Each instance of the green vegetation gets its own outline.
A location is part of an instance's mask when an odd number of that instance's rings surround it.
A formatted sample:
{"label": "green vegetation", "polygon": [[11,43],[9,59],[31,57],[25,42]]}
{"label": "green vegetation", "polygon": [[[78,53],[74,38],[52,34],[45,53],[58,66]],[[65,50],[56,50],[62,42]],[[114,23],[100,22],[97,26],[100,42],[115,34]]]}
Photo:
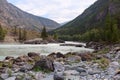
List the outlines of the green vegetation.
{"label": "green vegetation", "polygon": [[46,73],[50,73],[51,71],[40,67],[36,67],[33,69],[35,72],[39,72],[40,71]]}
{"label": "green vegetation", "polygon": [[98,60],[94,60],[94,62],[98,63],[101,69],[105,70],[109,65],[110,60],[109,62],[109,60],[105,58],[102,58]]}
{"label": "green vegetation", "polygon": [[3,29],[0,23],[0,41],[3,41],[7,32],[5,32],[7,31]]}
{"label": "green vegetation", "polygon": [[9,68],[7,72],[9,77],[12,77],[12,73],[11,69],[10,70]]}
{"label": "green vegetation", "polygon": [[56,40],[58,39],[58,35],[56,33],[53,35],[53,39]]}
{"label": "green vegetation", "polygon": [[23,31],[20,27],[19,30],[19,34],[18,32],[19,36],[18,34],[19,40],[20,41],[25,41],[27,38],[27,31],[24,29]]}
{"label": "green vegetation", "polygon": [[97,28],[95,28],[88,30],[84,33],[80,35],[81,34],[73,35],[65,35],[59,36],[59,38],[65,40],[80,41],[85,41],[87,42],[92,41],[99,42],[114,43],[119,43],[120,41],[120,34],[119,36],[120,32],[120,31],[117,19],[109,15],[106,17],[106,20],[105,27]]}
{"label": "green vegetation", "polygon": [[99,54],[105,54],[109,52],[111,50],[109,48],[105,48],[97,52],[93,53],[94,54],[98,55]]}
{"label": "green vegetation", "polygon": [[44,26],[41,33],[41,38],[45,39],[49,36],[48,35],[46,31],[46,28]]}

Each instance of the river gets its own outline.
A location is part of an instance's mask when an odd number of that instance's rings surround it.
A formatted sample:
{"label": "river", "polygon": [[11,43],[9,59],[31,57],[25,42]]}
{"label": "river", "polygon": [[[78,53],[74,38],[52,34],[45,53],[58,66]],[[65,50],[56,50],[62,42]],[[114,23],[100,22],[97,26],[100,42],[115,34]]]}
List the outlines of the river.
{"label": "river", "polygon": [[[29,52],[34,52],[39,53],[43,55],[47,55],[53,52],[60,52],[64,54],[68,52],[90,52],[94,50],[92,49],[90,49],[82,47],[67,46],[60,46],[60,43],[51,43],[49,44],[39,44],[35,45],[31,44],[0,44],[0,60],[3,60],[6,56],[10,56],[17,57],[21,55],[25,55]],[[68,43],[78,44],[80,43],[71,42],[65,42]],[[82,43],[81,44],[85,45],[86,44]]]}

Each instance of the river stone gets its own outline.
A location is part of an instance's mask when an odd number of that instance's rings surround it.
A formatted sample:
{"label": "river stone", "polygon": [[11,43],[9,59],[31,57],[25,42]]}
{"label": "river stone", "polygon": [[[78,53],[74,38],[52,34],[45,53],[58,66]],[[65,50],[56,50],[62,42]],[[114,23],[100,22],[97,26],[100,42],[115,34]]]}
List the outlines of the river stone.
{"label": "river stone", "polygon": [[29,52],[28,55],[29,57],[33,57],[40,56],[38,53],[33,52]]}
{"label": "river stone", "polygon": [[80,73],[75,70],[67,70],[65,71],[64,72],[65,77],[66,76],[73,75],[80,75],[78,74]]}
{"label": "river stone", "polygon": [[118,62],[115,61],[110,63],[110,67],[118,69],[120,66]]}
{"label": "river stone", "polygon": [[115,73],[115,71],[119,70],[120,66],[118,62],[114,61],[115,62],[111,62],[108,69],[108,73],[112,75],[116,74]]}
{"label": "river stone", "polygon": [[47,56],[53,58],[55,59],[56,58],[65,58],[65,57],[62,53],[58,52],[56,53],[52,53]]}
{"label": "river stone", "polygon": [[88,73],[89,75],[100,74],[101,72],[102,71],[95,70],[91,70],[89,71],[88,69]]}
{"label": "river stone", "polygon": [[59,58],[65,58],[65,57],[62,53],[58,52],[57,54],[56,52],[56,57]]}
{"label": "river stone", "polygon": [[4,79],[0,77],[0,80],[4,80]]}
{"label": "river stone", "polygon": [[114,50],[115,51],[117,52],[120,51],[120,47],[115,47]]}
{"label": "river stone", "polygon": [[70,65],[65,65],[64,64],[65,70],[72,70],[72,66]]}
{"label": "river stone", "polygon": [[54,62],[54,66],[55,72],[63,72],[65,70],[64,65],[59,62]]}
{"label": "river stone", "polygon": [[54,80],[64,80],[64,76],[63,72],[55,72],[54,75]]}
{"label": "river stone", "polygon": [[70,55],[72,56],[68,56],[67,59],[68,61],[73,62],[80,62],[81,61],[81,57],[76,55]]}
{"label": "river stone", "polygon": [[81,58],[82,61],[88,61],[92,60],[93,55],[90,53],[82,53],[78,54]]}
{"label": "river stone", "polygon": [[75,70],[68,70],[64,71],[64,74],[65,80],[79,80],[79,72],[78,72]]}
{"label": "river stone", "polygon": [[54,62],[54,69],[55,67],[54,74],[54,80],[64,80],[64,75],[63,77],[64,74],[63,73],[65,69],[63,65],[62,64],[58,62]]}
{"label": "river stone", "polygon": [[29,57],[25,55],[17,57],[14,61],[14,63],[23,62],[27,62],[29,59]]}
{"label": "river stone", "polygon": [[19,71],[24,73],[28,70],[27,69],[23,67],[22,69],[21,67]]}
{"label": "river stone", "polygon": [[8,56],[4,58],[6,59],[4,60],[13,60],[14,58],[15,57]]}
{"label": "river stone", "polygon": [[120,70],[119,70],[115,73],[114,78],[115,80],[119,80],[120,78]]}
{"label": "river stone", "polygon": [[35,63],[35,64],[33,68],[34,69],[39,68],[43,70],[54,71],[54,67],[53,62],[51,59],[47,58],[42,58],[44,59],[41,59]]}
{"label": "river stone", "polygon": [[5,73],[0,75],[2,77],[0,78],[6,79],[10,76],[9,75]]}
{"label": "river stone", "polygon": [[44,78],[44,74],[40,73],[42,72],[38,72],[35,74],[35,78],[38,80],[42,79],[41,80]]}
{"label": "river stone", "polygon": [[77,71],[80,73],[85,72],[86,74],[86,70],[83,68],[77,67],[76,70]]}
{"label": "river stone", "polygon": [[14,76],[12,77],[10,77],[4,80],[16,80],[16,77]]}

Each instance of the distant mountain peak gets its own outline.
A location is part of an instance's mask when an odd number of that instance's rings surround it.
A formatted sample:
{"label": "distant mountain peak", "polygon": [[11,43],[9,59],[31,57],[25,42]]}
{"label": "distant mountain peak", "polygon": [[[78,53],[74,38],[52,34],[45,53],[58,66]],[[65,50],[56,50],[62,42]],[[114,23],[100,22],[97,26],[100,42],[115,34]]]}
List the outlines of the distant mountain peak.
{"label": "distant mountain peak", "polygon": [[61,25],[56,22],[52,20],[45,18],[33,15],[23,11],[22,10],[7,2],[7,0],[0,0],[0,23],[4,25],[9,27],[13,27],[17,25],[17,27],[25,26],[23,27],[27,29],[33,30],[42,31],[40,30],[44,27],[42,26],[45,26],[47,30],[52,30],[57,28]]}

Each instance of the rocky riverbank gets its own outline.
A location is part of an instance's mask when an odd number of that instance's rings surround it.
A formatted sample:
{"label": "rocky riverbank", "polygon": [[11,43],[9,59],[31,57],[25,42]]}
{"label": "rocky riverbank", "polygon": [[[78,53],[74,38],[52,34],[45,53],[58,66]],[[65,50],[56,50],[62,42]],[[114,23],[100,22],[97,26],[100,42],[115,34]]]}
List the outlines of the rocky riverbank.
{"label": "rocky riverbank", "polygon": [[49,38],[45,40],[44,40],[40,38],[34,38],[36,39],[29,40],[22,42],[25,44],[42,44],[55,43],[64,43],[65,41],[58,39],[59,40],[49,39]]}
{"label": "rocky riverbank", "polygon": [[16,58],[8,56],[2,61],[0,61],[0,80],[97,80],[119,80],[120,78],[120,45],[118,44],[110,46],[105,46],[105,47],[98,50],[96,50],[92,53],[82,53],[70,52],[63,55],[63,54],[59,52],[55,53],[52,53],[46,56],[42,55],[39,53],[37,53],[31,52],[26,55],[20,56]]}

